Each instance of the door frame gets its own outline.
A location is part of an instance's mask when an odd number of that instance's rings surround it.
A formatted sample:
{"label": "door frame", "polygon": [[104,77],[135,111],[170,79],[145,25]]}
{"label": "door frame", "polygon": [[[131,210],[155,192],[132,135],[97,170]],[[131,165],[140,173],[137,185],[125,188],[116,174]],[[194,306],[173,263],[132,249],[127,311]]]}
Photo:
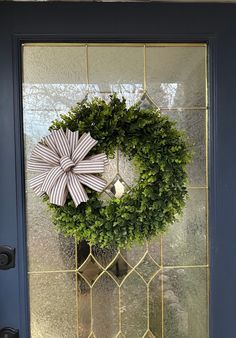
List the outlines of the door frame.
{"label": "door frame", "polygon": [[[234,318],[234,299],[236,299],[236,272],[234,268],[234,247],[236,232],[233,222],[236,218],[236,211],[232,204],[235,198],[236,184],[233,180],[233,174],[236,170],[236,156],[232,157],[229,146],[236,139],[233,135],[233,126],[236,119],[232,108],[236,97],[230,91],[228,99],[223,86],[233,87],[233,79],[229,72],[229,66],[232,67],[232,75],[236,73],[236,68],[232,65],[236,55],[236,48],[230,43],[229,34],[236,33],[234,18],[236,14],[236,5],[220,4],[135,3],[53,3],[0,3],[0,38],[2,53],[0,53],[0,88],[2,95],[0,99],[0,113],[3,129],[0,138],[0,149],[5,165],[2,169],[2,192],[0,207],[2,216],[0,230],[0,244],[7,244],[16,247],[17,259],[16,268],[5,272],[0,271],[0,282],[3,286],[0,290],[0,301],[4,302],[4,311],[0,309],[0,326],[12,326],[19,329],[21,338],[29,338],[29,320],[27,275],[24,185],[23,112],[21,92],[21,44],[28,42],[68,42],[107,43],[111,42],[180,43],[191,43],[204,42],[208,44],[209,98],[209,221],[210,253],[210,338],[233,338],[236,330],[236,322]],[[225,166],[229,166],[226,175],[222,176],[225,172]],[[225,219],[225,210],[231,211]],[[208,20],[213,10],[214,18]],[[220,112],[224,106],[224,115]],[[221,18],[221,26],[217,25]],[[222,227],[222,220],[226,221]],[[224,278],[227,274],[231,278]],[[86,19],[89,12],[90,18]],[[8,170],[10,164],[12,169]]]}

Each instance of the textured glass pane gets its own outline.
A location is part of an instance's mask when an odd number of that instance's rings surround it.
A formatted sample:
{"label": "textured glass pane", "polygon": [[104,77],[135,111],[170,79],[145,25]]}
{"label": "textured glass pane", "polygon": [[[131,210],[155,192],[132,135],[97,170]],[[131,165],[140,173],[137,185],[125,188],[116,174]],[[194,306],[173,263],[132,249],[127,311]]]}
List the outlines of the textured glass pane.
{"label": "textured glass pane", "polygon": [[23,55],[24,64],[27,65],[24,69],[23,78],[24,83],[41,84],[59,84],[57,83],[66,84],[71,84],[86,83],[86,54],[85,47],[75,46],[67,47],[69,46],[24,46]]}
{"label": "textured glass pane", "polygon": [[117,173],[117,156],[115,155],[116,156],[112,159],[109,159],[109,164],[105,166],[105,170],[103,174],[102,172],[102,178],[107,181],[107,184],[111,183],[112,181],[115,177]]}
{"label": "textured glass pane", "polygon": [[93,332],[97,338],[108,338],[115,337],[119,330],[119,291],[117,285],[108,274],[103,274],[96,282],[93,287],[92,294],[93,292],[93,302],[92,306],[93,314]]}
{"label": "textured glass pane", "polygon": [[78,299],[79,309],[77,309],[78,313],[78,328],[79,338],[86,338],[89,336],[91,329],[91,293],[89,285],[86,282],[83,278],[78,275],[77,278],[78,295]]}
{"label": "textured glass pane", "polygon": [[24,110],[27,111],[27,118],[28,120],[37,114],[44,115],[47,120],[53,115],[49,122],[50,122],[54,119],[59,117],[61,113],[65,113],[73,106],[78,102],[84,99],[86,95],[86,84],[65,84],[57,83],[53,84],[43,83],[23,83],[23,102]]}
{"label": "textured glass pane", "polygon": [[64,113],[73,105],[85,97],[87,87],[86,66],[86,58],[85,47],[74,47],[36,46],[25,46],[23,52],[24,67],[23,76],[23,102],[25,110],[29,110],[27,120],[32,116],[38,115],[36,111],[42,111],[47,110],[44,114],[46,118],[50,118],[51,114]]}
{"label": "textured glass pane", "polygon": [[160,237],[156,237],[158,238],[154,239],[148,243],[148,252],[149,254],[155,262],[159,265],[161,265],[161,248]]}
{"label": "textured glass pane", "polygon": [[207,309],[207,270],[204,268],[189,268],[185,269],[169,269],[164,270],[164,329],[166,338],[204,338],[208,337],[207,324],[208,320]]}
{"label": "textured glass pane", "polygon": [[96,260],[105,268],[111,263],[117,254],[117,250],[115,249],[109,248],[111,249],[105,248],[100,248],[97,246],[93,246],[92,249],[92,253]]}
{"label": "textured glass pane", "polygon": [[[59,235],[50,220],[50,215],[45,204],[28,188],[28,179],[35,175],[26,173],[26,203],[29,271],[39,272],[30,274],[30,305],[32,338],[154,338],[161,338],[163,328],[165,338],[207,338],[206,271],[202,268],[178,268],[178,266],[207,264],[206,259],[206,192],[203,188],[206,184],[206,113],[204,109],[182,109],[188,107],[205,107],[205,47],[159,47],[146,47],[146,68],[147,92],[144,96],[144,46],[103,46],[97,47],[89,45],[86,54],[86,47],[25,46],[23,56],[24,83],[23,88],[25,155],[26,161],[37,142],[47,134],[52,120],[67,112],[69,108],[86,97],[91,100],[96,96],[109,100],[109,94],[116,91],[119,97],[125,96],[128,105],[138,103],[142,108],[158,105],[163,107],[162,112],[176,120],[178,129],[187,131],[194,154],[192,164],[188,167],[189,176],[190,196],[182,218],[168,229],[168,233],[147,243],[118,251],[114,248],[102,249],[96,246],[91,247],[84,241],[77,243],[76,251],[74,240]],[[100,199],[106,204],[116,192],[128,191],[130,186],[134,185],[139,175],[132,163],[119,151],[106,168],[103,177],[108,183],[107,190],[101,194]],[[73,270],[77,277],[72,273],[55,273],[54,270]],[[163,317],[165,326],[161,328]],[[175,266],[170,269],[164,266]],[[164,300],[164,315],[162,312]],[[161,267],[163,263],[164,273]]]}
{"label": "textured glass pane", "polygon": [[206,238],[207,226],[206,203],[206,189],[192,189],[189,193],[189,198],[183,215],[180,219],[180,221],[170,226],[167,233],[163,237],[163,255],[164,265],[193,265],[206,264]]}
{"label": "textured glass pane", "polygon": [[[149,319],[150,325],[149,323],[150,330],[155,337],[156,338],[157,338],[161,337],[162,327],[162,294],[161,296],[162,289],[161,282],[162,274],[158,273],[152,280],[149,285]],[[149,337],[153,338],[152,336]]]}
{"label": "textured glass pane", "polygon": [[80,267],[87,259],[90,254],[90,246],[87,242],[83,240],[84,241],[79,241],[77,244],[77,267]]}
{"label": "textured glass pane", "polygon": [[73,273],[45,273],[41,274],[34,274],[29,277],[30,302],[31,330],[31,338],[76,338],[76,327],[77,323],[76,316],[76,302],[75,281],[75,277]]}
{"label": "textured glass pane", "polygon": [[189,143],[191,147],[193,154],[192,162],[188,168],[188,177],[190,186],[206,186],[206,110],[177,110],[169,111],[163,110],[163,114],[167,114],[169,116],[177,122],[177,127],[181,130],[185,131],[189,138]]}
{"label": "textured glass pane", "polygon": [[147,288],[145,283],[134,271],[124,282],[121,288],[121,316],[122,332],[126,337],[133,338],[139,338],[143,336],[147,329]]}
{"label": "textured glass pane", "polygon": [[28,253],[28,265],[29,271],[37,271],[41,270],[46,271],[56,270],[75,269],[75,244],[74,240],[70,238],[66,238],[55,231],[55,225],[52,224],[51,220],[51,216],[47,206],[40,197],[36,196],[30,189],[26,195],[27,211],[26,215],[27,219],[27,231]]}
{"label": "textured glass pane", "polygon": [[122,283],[122,282],[126,277],[131,269],[127,262],[122,256],[123,255],[118,254],[118,255],[116,258],[109,267],[108,270],[108,271],[115,279],[118,284]]}
{"label": "textured glass pane", "polygon": [[139,174],[137,169],[134,165],[123,153],[119,152],[119,173],[124,181],[131,187],[133,186],[138,179],[139,178]]}
{"label": "textured glass pane", "polygon": [[144,256],[147,250],[147,244],[143,244],[145,245],[136,245],[131,248],[126,250],[124,249],[121,250],[121,253],[127,262],[133,267],[141,261],[141,260]]}
{"label": "textured glass pane", "polygon": [[89,76],[89,82],[94,86],[90,86],[90,90],[96,92],[102,91],[103,92],[117,92],[124,96],[130,104],[138,101],[143,91],[144,68],[143,49],[142,47],[110,47],[89,47],[88,50]]}
{"label": "textured glass pane", "polygon": [[25,148],[25,154],[27,159],[30,155],[34,147],[41,138],[49,134],[48,129],[51,124],[51,120],[52,121],[58,118],[59,118],[59,113],[52,109],[52,111],[47,110],[25,109],[24,110],[24,126]]}
{"label": "textured glass pane", "polygon": [[175,107],[204,107],[206,102],[205,77],[205,47],[146,47],[147,75],[147,86],[148,92],[157,105],[168,108]]}
{"label": "textured glass pane", "polygon": [[90,254],[86,260],[80,267],[79,265],[79,269],[78,269],[81,276],[86,280],[88,284],[92,286],[95,282],[100,274],[102,273],[102,269],[101,268]]}
{"label": "textured glass pane", "polygon": [[152,279],[160,268],[154,261],[148,253],[145,256],[136,268],[136,272],[137,270],[139,273],[144,279],[147,283],[152,280]]}

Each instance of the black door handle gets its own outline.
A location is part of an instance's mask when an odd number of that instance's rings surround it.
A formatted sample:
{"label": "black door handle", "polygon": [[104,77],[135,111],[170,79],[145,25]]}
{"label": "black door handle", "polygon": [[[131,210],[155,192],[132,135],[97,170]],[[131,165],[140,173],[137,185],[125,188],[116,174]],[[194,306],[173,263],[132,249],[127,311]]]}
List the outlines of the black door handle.
{"label": "black door handle", "polygon": [[[15,248],[14,248],[7,246],[0,246],[0,270],[4,270],[14,268],[15,266]],[[0,337],[1,338],[1,335]]]}
{"label": "black door handle", "polygon": [[1,329],[0,332],[0,338],[19,338],[19,330],[11,328],[6,327],[6,328]]}

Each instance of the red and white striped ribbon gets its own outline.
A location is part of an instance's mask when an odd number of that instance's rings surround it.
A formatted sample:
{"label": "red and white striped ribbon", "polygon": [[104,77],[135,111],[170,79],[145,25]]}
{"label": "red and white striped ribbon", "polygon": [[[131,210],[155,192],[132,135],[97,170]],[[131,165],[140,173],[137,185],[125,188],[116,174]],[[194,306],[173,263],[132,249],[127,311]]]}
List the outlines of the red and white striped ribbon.
{"label": "red and white striped ribbon", "polygon": [[106,154],[98,154],[86,157],[89,152],[98,142],[91,137],[90,133],[84,133],[79,139],[79,131],[72,132],[68,128],[65,133],[62,128],[54,131],[49,135],[43,138],[42,142],[38,143],[34,150],[28,163],[28,170],[34,172],[41,172],[41,174],[31,179],[29,184],[37,195],[43,195],[45,192],[49,197],[50,203],[62,206],[64,205],[69,191],[76,207],[81,203],[88,201],[88,196],[83,186],[84,185],[96,191],[100,192],[106,187],[106,181],[94,175],[104,172],[105,166],[109,163]]}

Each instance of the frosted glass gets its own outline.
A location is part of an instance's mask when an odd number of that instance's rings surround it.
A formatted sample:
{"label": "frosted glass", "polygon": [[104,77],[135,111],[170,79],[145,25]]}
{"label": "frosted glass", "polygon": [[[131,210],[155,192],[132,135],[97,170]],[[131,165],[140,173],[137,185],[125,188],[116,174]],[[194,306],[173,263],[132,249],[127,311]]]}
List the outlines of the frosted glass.
{"label": "frosted glass", "polygon": [[97,338],[108,338],[115,337],[119,330],[119,291],[117,285],[108,274],[103,274],[96,282],[93,288],[93,332]]}
{"label": "frosted glass", "polygon": [[178,109],[180,110],[163,110],[162,113],[167,115],[171,118],[176,121],[178,129],[187,133],[190,149],[192,152],[192,159],[191,163],[188,167],[188,184],[191,186],[206,186],[206,110],[184,110]]}
{"label": "frosted glass", "polygon": [[208,297],[207,294],[207,274],[206,269],[199,269],[193,268],[186,269],[181,269],[165,270],[163,274],[164,280],[164,307],[165,311],[164,316],[164,332],[166,338],[204,338],[208,337],[208,325],[207,302]]}
{"label": "frosted glass", "polygon": [[167,232],[163,237],[163,249],[164,265],[203,265],[207,263],[206,259],[207,233],[206,197],[206,193],[205,189],[192,189],[189,193],[189,198],[182,217],[180,216],[180,220],[174,224],[170,226]]}
{"label": "frosted glass", "polygon": [[29,276],[30,305],[31,327],[31,338],[77,338],[76,329],[77,322],[76,317],[76,302],[75,279],[75,275],[72,273],[52,273],[48,274],[33,274]]}
{"label": "frosted glass", "polygon": [[147,89],[149,94],[156,103],[159,106],[167,108],[176,107],[204,107],[206,103],[205,59],[205,47],[181,47],[168,46],[164,47],[146,47],[147,75]]}
{"label": "frosted glass", "polygon": [[147,289],[144,281],[134,272],[127,278],[121,288],[121,307],[122,309],[121,314],[121,318],[122,332],[126,337],[133,338],[139,338],[143,336],[147,329],[147,299],[146,295]]}
{"label": "frosted glass", "polygon": [[[119,97],[125,96],[128,106],[135,103],[144,108],[157,105],[162,107],[162,114],[166,114],[175,120],[177,128],[187,132],[190,146],[193,152],[193,160],[188,169],[190,197],[183,214],[176,223],[170,226],[166,234],[147,243],[134,245],[130,248],[118,250],[114,248],[104,249],[90,245],[83,240],[78,243],[57,233],[46,204],[29,189],[28,180],[34,174],[26,173],[26,207],[31,327],[31,338],[160,338],[163,330],[165,338],[207,338],[207,268],[199,267],[207,265],[207,247],[206,142],[206,70],[205,47],[164,46],[146,47],[146,61],[143,46],[92,46],[88,44],[87,53],[85,46],[23,46],[23,97],[24,119],[25,162],[39,140],[47,134],[52,121],[68,111],[77,102],[87,98],[91,101],[96,95],[108,101],[110,93],[116,92]],[[119,151],[106,168],[103,177],[109,185],[117,176],[127,190],[134,185],[139,175],[132,162]],[[100,198],[105,205],[113,196],[107,192],[101,194]],[[148,92],[144,95],[145,78]]]}

